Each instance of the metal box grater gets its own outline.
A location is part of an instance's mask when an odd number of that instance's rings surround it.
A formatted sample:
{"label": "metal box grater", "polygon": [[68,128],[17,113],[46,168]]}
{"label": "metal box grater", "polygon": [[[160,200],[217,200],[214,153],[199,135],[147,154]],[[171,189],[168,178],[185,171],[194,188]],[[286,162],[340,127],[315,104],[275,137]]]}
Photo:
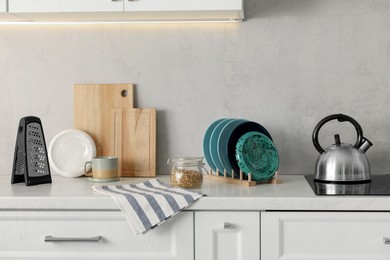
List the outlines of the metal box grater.
{"label": "metal box grater", "polygon": [[37,117],[30,116],[20,119],[17,135],[14,156],[12,177],[11,184],[25,182],[26,186],[48,183],[52,183],[49,164],[45,141],[41,120]]}

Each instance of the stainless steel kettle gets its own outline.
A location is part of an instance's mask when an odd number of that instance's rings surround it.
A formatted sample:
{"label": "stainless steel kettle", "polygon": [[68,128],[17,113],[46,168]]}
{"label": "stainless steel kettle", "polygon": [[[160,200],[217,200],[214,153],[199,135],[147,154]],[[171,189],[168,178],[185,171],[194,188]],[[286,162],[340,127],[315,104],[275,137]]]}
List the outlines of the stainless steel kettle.
{"label": "stainless steel kettle", "polygon": [[[321,182],[333,182],[337,183],[358,182],[369,182],[371,178],[370,167],[369,162],[365,154],[365,153],[373,144],[363,136],[363,132],[361,126],[351,117],[341,114],[335,114],[326,117],[320,121],[314,129],[312,138],[314,146],[320,154],[316,162],[316,166],[315,180]],[[323,125],[330,121],[336,119],[340,122],[350,122],[355,128],[357,132],[357,139],[354,145],[340,142],[340,137],[337,133],[335,136],[335,143],[324,150],[318,142],[318,137],[319,131]]]}

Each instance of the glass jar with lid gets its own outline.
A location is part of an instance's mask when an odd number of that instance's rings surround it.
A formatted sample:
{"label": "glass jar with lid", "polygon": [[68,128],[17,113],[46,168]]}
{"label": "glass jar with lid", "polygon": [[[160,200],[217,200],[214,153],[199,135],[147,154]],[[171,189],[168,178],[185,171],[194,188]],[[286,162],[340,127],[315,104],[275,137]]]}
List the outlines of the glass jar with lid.
{"label": "glass jar with lid", "polygon": [[184,188],[192,189],[201,188],[203,181],[203,170],[204,168],[203,157],[184,157],[180,158],[174,158],[168,159],[167,163],[172,165],[171,173],[170,178],[172,186],[178,186]]}

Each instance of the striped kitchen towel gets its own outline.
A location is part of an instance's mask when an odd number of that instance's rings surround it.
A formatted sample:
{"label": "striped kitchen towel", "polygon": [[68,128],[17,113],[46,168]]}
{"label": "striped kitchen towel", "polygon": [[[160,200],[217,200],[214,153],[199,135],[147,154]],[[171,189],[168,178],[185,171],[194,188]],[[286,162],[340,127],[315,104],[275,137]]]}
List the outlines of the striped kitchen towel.
{"label": "striped kitchen towel", "polygon": [[193,192],[180,188],[169,186],[156,179],[152,179],[139,184],[108,185],[98,186],[94,186],[93,189],[97,192],[111,196],[124,213],[127,220],[135,233],[138,234],[143,233],[159,225],[169,218],[176,214],[181,210],[187,207],[203,196],[206,196],[204,194]]}

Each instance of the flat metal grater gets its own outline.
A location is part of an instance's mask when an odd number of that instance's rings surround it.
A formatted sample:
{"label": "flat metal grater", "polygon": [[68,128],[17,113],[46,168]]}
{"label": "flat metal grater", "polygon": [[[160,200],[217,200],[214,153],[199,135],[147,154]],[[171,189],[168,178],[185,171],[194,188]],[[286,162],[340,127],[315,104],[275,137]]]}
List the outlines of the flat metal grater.
{"label": "flat metal grater", "polygon": [[11,184],[25,182],[26,187],[27,186],[48,183],[52,183],[45,140],[41,121],[38,117],[28,116],[29,117],[24,117],[20,120],[17,134],[13,165],[13,170]]}

